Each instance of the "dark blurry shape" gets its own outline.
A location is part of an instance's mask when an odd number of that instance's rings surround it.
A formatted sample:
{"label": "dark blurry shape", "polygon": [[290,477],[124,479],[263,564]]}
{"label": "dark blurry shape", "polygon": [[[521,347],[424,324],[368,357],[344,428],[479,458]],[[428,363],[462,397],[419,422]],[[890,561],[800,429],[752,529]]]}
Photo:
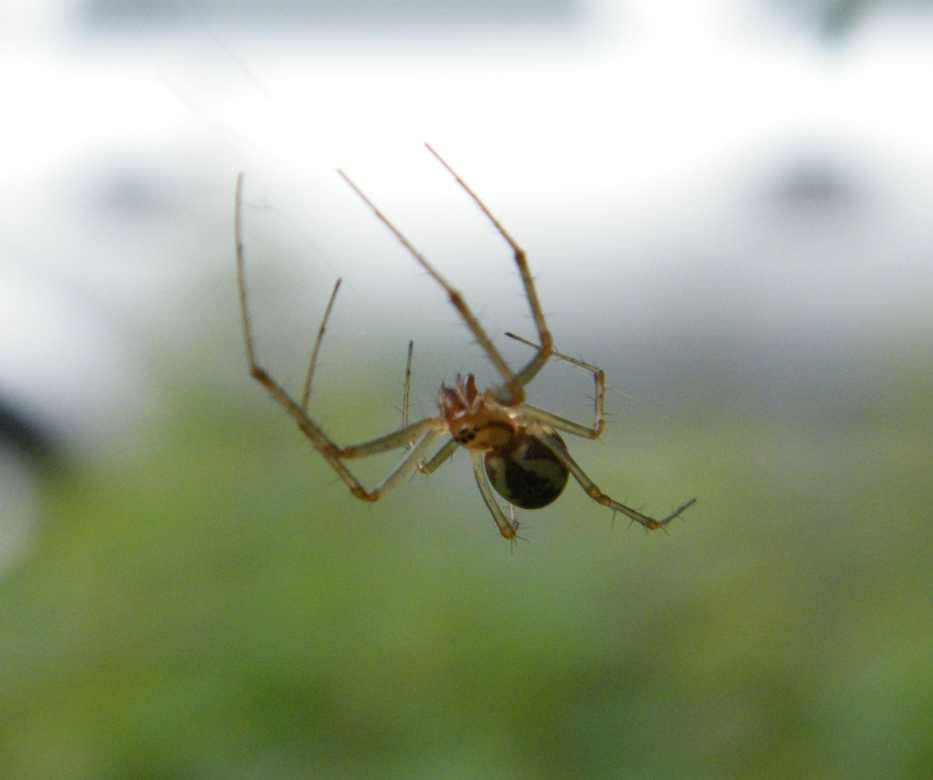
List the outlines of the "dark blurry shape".
{"label": "dark blurry shape", "polygon": [[59,448],[50,433],[34,419],[0,395],[0,447],[17,452],[35,465],[45,467],[53,466],[59,459]]}
{"label": "dark blurry shape", "polygon": [[99,28],[150,26],[183,27],[209,19],[213,22],[270,26],[289,25],[360,27],[396,27],[429,26],[457,29],[463,25],[550,23],[567,24],[581,15],[578,0],[271,0],[261,3],[243,0],[84,0],[78,8],[79,20],[88,27]]}
{"label": "dark blurry shape", "polygon": [[92,185],[94,190],[89,201],[102,210],[119,214],[126,217],[137,215],[147,217],[166,208],[168,204],[164,193],[155,180],[144,172],[126,167],[121,167],[104,172],[93,181]]}
{"label": "dark blurry shape", "polygon": [[805,20],[808,25],[815,27],[821,36],[828,41],[838,41],[848,36],[869,13],[883,8],[904,7],[914,6],[918,7],[931,5],[931,0],[769,0],[784,7],[795,15]]}
{"label": "dark blurry shape", "polygon": [[841,164],[822,156],[801,156],[780,171],[770,189],[770,200],[787,214],[805,216],[830,214],[852,209],[860,201],[860,192],[852,174]]}
{"label": "dark blurry shape", "polygon": [[822,12],[818,16],[820,29],[823,36],[829,38],[835,38],[847,34],[864,14],[868,11],[870,6],[877,5],[879,0],[824,0]]}

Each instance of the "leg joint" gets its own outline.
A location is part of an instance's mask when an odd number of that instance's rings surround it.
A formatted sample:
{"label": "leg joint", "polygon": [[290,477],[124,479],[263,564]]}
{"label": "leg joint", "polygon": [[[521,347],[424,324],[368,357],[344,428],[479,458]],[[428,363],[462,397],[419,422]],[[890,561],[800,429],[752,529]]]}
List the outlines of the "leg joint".
{"label": "leg joint", "polygon": [[516,529],[510,525],[503,525],[499,526],[499,530],[500,534],[504,539],[511,540],[515,539],[516,535]]}
{"label": "leg joint", "polygon": [[378,500],[380,494],[376,491],[368,492],[361,486],[350,487],[352,494],[359,499],[368,502],[374,502]]}

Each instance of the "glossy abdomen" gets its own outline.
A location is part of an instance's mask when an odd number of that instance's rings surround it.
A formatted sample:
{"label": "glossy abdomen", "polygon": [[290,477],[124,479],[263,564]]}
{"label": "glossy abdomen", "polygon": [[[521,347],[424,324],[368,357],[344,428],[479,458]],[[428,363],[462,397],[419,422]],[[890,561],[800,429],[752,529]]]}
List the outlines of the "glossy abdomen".
{"label": "glossy abdomen", "polygon": [[[485,456],[484,462],[487,475],[493,487],[506,501],[520,508],[533,509],[544,507],[556,500],[565,488],[569,475],[566,468],[538,438],[526,433],[521,433],[513,437],[508,446],[490,451]],[[550,443],[565,451],[566,447],[560,436],[553,430],[546,434]]]}

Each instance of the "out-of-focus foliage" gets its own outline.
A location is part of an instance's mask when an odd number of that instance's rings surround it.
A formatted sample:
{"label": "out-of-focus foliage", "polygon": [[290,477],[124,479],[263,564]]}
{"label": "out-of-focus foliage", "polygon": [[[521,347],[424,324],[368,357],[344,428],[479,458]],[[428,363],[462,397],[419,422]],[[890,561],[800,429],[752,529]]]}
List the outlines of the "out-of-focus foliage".
{"label": "out-of-focus foliage", "polygon": [[[891,404],[830,433],[803,422],[697,422],[662,435],[610,433],[609,445],[575,444],[576,455],[611,492],[658,512],[695,491],[701,502],[666,534],[647,534],[618,522],[573,489],[552,509],[527,514],[529,541],[511,554],[493,530],[461,456],[430,481],[418,478],[380,505],[354,501],[270,402],[243,409],[190,396],[178,405],[176,421],[144,457],[60,484],[46,494],[47,522],[32,561],[0,582],[0,767],[15,778],[288,778],[321,777],[440,778],[691,777],[922,778],[933,764],[929,721],[933,700],[929,481],[933,387],[905,367]],[[360,430],[380,425],[361,413]]]}

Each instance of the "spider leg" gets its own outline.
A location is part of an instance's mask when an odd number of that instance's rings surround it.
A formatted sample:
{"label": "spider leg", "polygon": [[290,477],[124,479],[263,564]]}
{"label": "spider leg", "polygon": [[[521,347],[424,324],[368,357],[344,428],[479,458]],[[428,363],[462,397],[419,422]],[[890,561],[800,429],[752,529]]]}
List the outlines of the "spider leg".
{"label": "spider leg", "polygon": [[520,403],[524,397],[522,388],[512,371],[464,299],[461,293],[451,285],[415,247],[409,240],[375,205],[361,189],[341,169],[338,173],[369,208],[378,219],[385,225],[408,252],[446,292],[451,303],[457,310],[477,342],[494,365],[508,387],[513,390],[513,403]]}
{"label": "spider leg", "polygon": [[[307,414],[304,407],[292,399],[284,389],[258,364],[248,302],[248,296],[245,278],[245,255],[242,237],[242,200],[243,174],[239,173],[236,184],[234,225],[238,287],[245,348],[250,374],[293,419],[315,448],[338,475],[354,496],[367,501],[376,501],[417,469],[422,457],[430,447],[448,428],[442,418],[427,418],[382,437],[341,449]],[[400,464],[374,489],[368,491],[344,464],[340,458],[362,457],[399,448],[420,437],[418,443],[411,448]],[[327,313],[319,331],[316,347],[318,347],[326,325]],[[315,360],[313,356],[308,375],[313,375]],[[328,307],[328,315],[336,293],[336,285]],[[310,386],[310,380],[306,380],[306,386]]]}
{"label": "spider leg", "polygon": [[602,433],[602,426],[592,428],[560,416],[541,408],[525,403],[520,408],[522,413],[533,419],[543,423],[549,427],[584,438],[595,439]]}
{"label": "spider leg", "polygon": [[430,475],[451,458],[454,453],[461,445],[455,439],[450,439],[427,461],[419,464],[419,471],[423,474]]}
{"label": "spider leg", "polygon": [[553,350],[553,338],[548,328],[532,277],[528,266],[525,252],[517,243],[481,199],[436,151],[429,144],[425,143],[427,149],[453,177],[491,222],[495,228],[512,250],[538,334],[539,345],[533,345],[537,351],[530,361],[508,383],[512,405],[517,404],[523,395],[522,388],[533,380],[546,363]]}
{"label": "spider leg", "polygon": [[367,500],[376,501],[391,490],[416,471],[425,453],[432,445],[439,436],[443,435],[444,431],[434,430],[426,432],[419,442],[410,448],[403,459],[376,488],[370,491]]}
{"label": "spider leg", "polygon": [[396,449],[409,446],[416,440],[427,433],[433,431],[439,434],[446,431],[447,427],[443,419],[435,417],[421,420],[382,436],[362,442],[349,445],[335,447],[335,454],[342,459],[352,459],[366,457],[387,452]]}
{"label": "spider leg", "polygon": [[511,540],[515,538],[518,526],[518,520],[511,521],[505,514],[494,496],[485,474],[482,451],[471,450],[470,454],[475,480],[484,501],[493,518],[501,536],[506,539]]}
{"label": "spider leg", "polygon": [[696,502],[696,497],[683,503],[667,516],[659,520],[646,515],[613,499],[601,491],[599,487],[586,475],[582,469],[563,448],[553,445],[546,435],[544,429],[535,429],[536,438],[544,446],[564,465],[581,486],[588,496],[598,503],[624,515],[639,523],[649,530],[654,530],[665,526]]}
{"label": "spider leg", "polygon": [[[451,438],[437,453],[428,460],[419,462],[417,468],[420,473],[430,475],[448,460],[460,445]],[[410,391],[413,356],[413,341],[409,341],[405,373],[402,406],[402,423],[403,429],[408,426],[410,402]],[[409,450],[414,444],[414,438],[407,443]]]}
{"label": "spider leg", "polygon": [[[582,360],[552,350],[552,356],[588,371],[594,376],[594,421],[591,429],[579,424],[536,407],[525,404],[524,409],[529,415],[550,426],[575,435],[592,439],[597,439],[603,432],[604,424],[605,374],[603,370]],[[506,336],[536,349],[540,349],[536,344],[524,338],[510,332],[505,332]]]}
{"label": "spider leg", "polygon": [[338,277],[332,292],[327,305],[313,346],[305,381],[302,397],[301,406],[306,413],[309,408],[313,377],[317,363],[320,350],[327,323],[330,317],[342,280]]}
{"label": "spider leg", "polygon": [[410,396],[410,390],[412,370],[413,354],[413,341],[409,340],[404,381],[402,405],[402,428],[406,427],[409,422]]}

